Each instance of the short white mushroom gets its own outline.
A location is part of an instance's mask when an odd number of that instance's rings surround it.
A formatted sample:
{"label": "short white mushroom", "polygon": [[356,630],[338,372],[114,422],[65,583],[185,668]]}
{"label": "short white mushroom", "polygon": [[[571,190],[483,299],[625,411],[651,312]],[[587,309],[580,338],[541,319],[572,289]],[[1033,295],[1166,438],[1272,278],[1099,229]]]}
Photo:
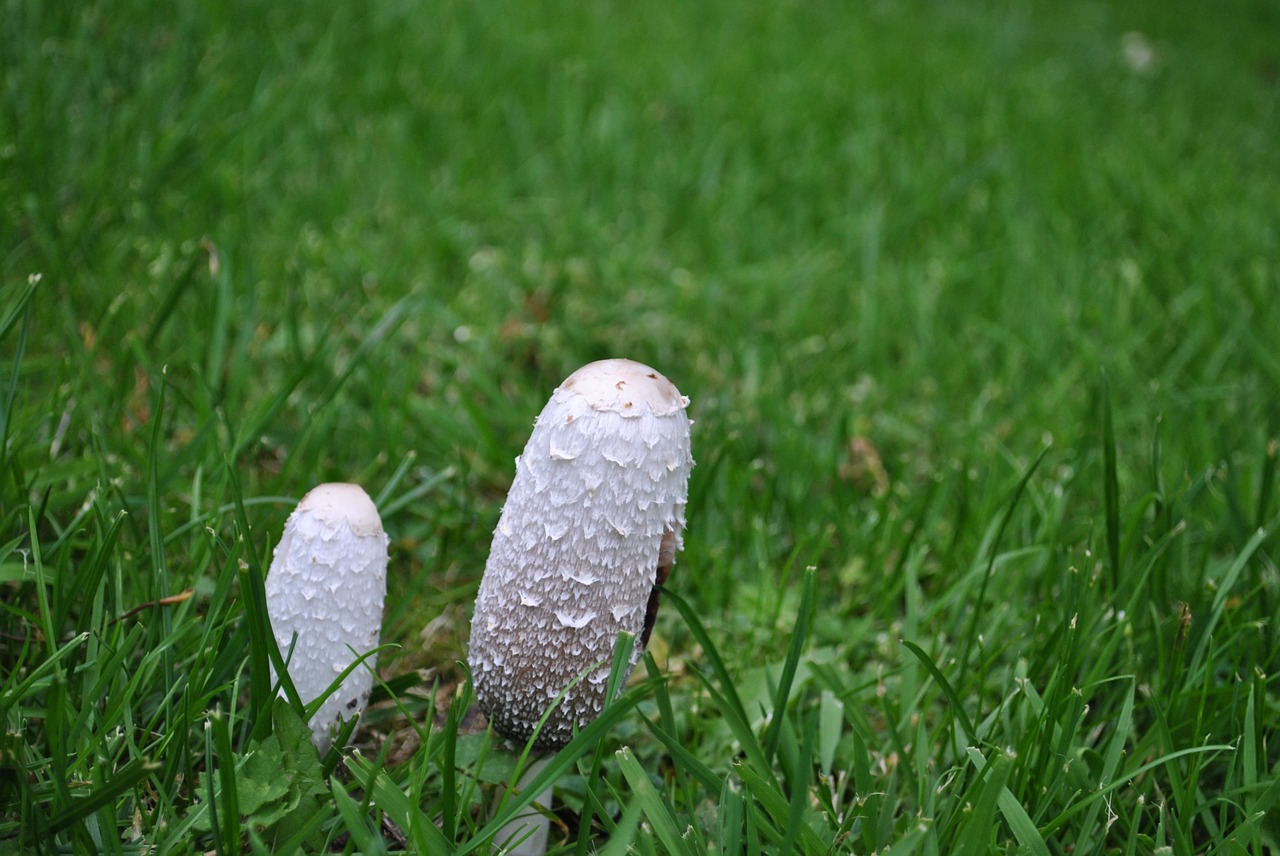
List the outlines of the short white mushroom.
{"label": "short white mushroom", "polygon": [[539,416],[523,453],[516,460],[516,474],[495,532],[476,603],[471,631],[469,662],[478,702],[498,732],[518,745],[530,740],[543,713],[552,710],[533,744],[536,752],[554,751],[567,744],[575,729],[593,720],[604,705],[615,642],[624,630],[637,639],[628,659],[633,668],[648,641],[658,604],[655,585],[664,581],[682,544],[688,479],[692,465],[687,400],[670,381],[648,366],[620,358],[590,363],[572,374],[556,389]]}
{"label": "short white mushroom", "polygon": [[[265,581],[267,609],[273,633],[282,655],[288,658],[288,672],[304,704],[321,696],[355,660],[378,646],[385,597],[388,541],[375,505],[364,490],[355,484],[332,483],[316,486],[302,500],[287,520]],[[344,679],[339,689],[322,704],[310,721],[314,743],[323,750],[329,745],[341,721],[361,715],[370,695],[376,655],[368,657]]]}

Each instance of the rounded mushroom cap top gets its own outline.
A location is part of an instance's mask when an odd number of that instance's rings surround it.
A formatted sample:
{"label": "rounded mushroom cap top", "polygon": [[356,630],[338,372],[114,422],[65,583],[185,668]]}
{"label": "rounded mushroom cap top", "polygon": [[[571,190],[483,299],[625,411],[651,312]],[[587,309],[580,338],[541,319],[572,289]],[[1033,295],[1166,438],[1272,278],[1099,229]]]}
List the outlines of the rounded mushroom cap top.
{"label": "rounded mushroom cap top", "polygon": [[380,532],[382,525],[376,506],[362,487],[349,483],[325,483],[315,487],[304,496],[296,509],[300,512],[310,512],[319,520],[331,524],[345,520],[356,535],[364,536]]}
{"label": "rounded mushroom cap top", "polygon": [[646,409],[656,416],[666,416],[686,407],[690,400],[681,394],[672,382],[651,367],[628,359],[616,358],[592,362],[575,371],[559,386],[552,398],[561,403],[573,396],[582,396],[590,408],[598,411],[615,412],[625,416],[639,416]]}

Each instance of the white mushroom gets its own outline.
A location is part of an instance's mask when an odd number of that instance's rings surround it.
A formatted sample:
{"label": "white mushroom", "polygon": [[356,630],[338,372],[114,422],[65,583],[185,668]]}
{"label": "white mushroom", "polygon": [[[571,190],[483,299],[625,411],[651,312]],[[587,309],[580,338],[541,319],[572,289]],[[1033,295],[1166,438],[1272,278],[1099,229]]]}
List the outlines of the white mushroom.
{"label": "white mushroom", "polygon": [[623,630],[637,637],[628,659],[633,668],[649,638],[657,608],[656,584],[664,581],[682,541],[691,458],[687,400],[668,379],[647,366],[621,358],[592,363],[573,373],[558,387],[539,416],[523,453],[516,460],[516,474],[498,524],[476,602],[471,632],[469,661],[477,699],[498,733],[519,744],[529,740],[544,712],[555,706],[533,744],[538,752],[554,751],[567,743],[575,729],[591,721],[603,708],[615,642]]}
{"label": "white mushroom", "polygon": [[[273,633],[282,655],[288,658],[288,672],[304,704],[321,696],[357,657],[377,648],[385,599],[388,540],[374,503],[362,488],[353,484],[333,483],[318,485],[305,496],[287,520],[265,582],[267,609]],[[361,715],[371,692],[375,656],[370,656],[344,679],[339,689],[323,702],[310,721],[315,744],[322,749],[327,748],[340,721]]]}

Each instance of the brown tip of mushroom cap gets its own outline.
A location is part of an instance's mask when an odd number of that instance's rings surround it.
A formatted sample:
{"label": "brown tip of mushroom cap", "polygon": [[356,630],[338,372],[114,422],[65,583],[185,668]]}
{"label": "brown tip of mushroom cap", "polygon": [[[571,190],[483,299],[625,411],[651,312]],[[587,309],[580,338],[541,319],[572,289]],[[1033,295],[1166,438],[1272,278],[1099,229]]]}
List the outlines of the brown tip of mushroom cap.
{"label": "brown tip of mushroom cap", "polygon": [[597,361],[583,366],[568,377],[554,393],[555,400],[562,402],[572,395],[582,395],[593,410],[619,413],[623,415],[639,415],[645,407],[656,416],[668,415],[688,406],[689,399],[681,394],[671,381],[651,367],[628,359],[615,358]]}

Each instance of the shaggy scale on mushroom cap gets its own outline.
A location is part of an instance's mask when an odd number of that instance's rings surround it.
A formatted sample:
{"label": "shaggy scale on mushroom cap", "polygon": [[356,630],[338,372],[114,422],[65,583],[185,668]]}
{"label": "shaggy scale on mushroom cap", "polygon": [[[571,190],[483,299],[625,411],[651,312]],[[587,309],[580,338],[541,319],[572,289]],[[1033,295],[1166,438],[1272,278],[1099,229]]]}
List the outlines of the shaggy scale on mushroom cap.
{"label": "shaggy scale on mushroom cap", "polygon": [[[362,654],[377,647],[385,598],[388,539],[374,503],[361,487],[351,484],[321,484],[306,494],[286,523],[264,583],[269,618],[279,650],[288,660],[288,671],[304,703],[319,697],[356,658],[351,649]],[[326,746],[337,723],[363,712],[372,687],[372,656],[345,678],[339,690],[328,698],[310,720],[315,743]]]}
{"label": "shaggy scale on mushroom cap", "polygon": [[630,659],[633,667],[647,638],[646,619],[656,607],[653,591],[680,549],[689,473],[692,466],[687,401],[670,381],[646,365],[615,358],[586,365],[561,383],[539,416],[526,447],[516,462],[516,473],[497,528],[476,603],[469,657],[477,698],[497,731],[515,742],[526,742],[543,714],[573,682],[534,744],[539,751],[553,751],[568,742],[574,728],[592,720],[603,707],[614,645],[622,630],[638,637]]}

